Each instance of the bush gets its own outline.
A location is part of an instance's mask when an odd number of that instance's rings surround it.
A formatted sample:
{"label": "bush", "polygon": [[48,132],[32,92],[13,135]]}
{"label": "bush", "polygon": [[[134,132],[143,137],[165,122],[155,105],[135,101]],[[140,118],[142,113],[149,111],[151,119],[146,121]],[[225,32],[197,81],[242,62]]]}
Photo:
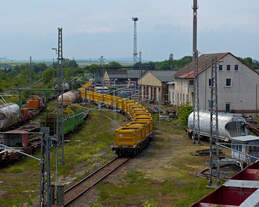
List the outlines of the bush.
{"label": "bush", "polygon": [[186,128],[187,126],[188,121],[188,117],[193,110],[193,107],[187,104],[183,104],[185,105],[181,105],[178,109],[177,114],[178,112],[178,118],[179,122],[183,128]]}

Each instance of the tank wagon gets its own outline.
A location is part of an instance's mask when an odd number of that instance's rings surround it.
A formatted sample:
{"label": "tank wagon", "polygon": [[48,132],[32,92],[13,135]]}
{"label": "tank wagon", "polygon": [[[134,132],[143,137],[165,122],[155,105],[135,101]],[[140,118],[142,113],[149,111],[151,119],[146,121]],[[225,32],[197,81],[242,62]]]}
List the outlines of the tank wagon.
{"label": "tank wagon", "polygon": [[27,98],[26,102],[21,108],[21,113],[20,115],[20,109],[18,105],[14,103],[9,103],[1,105],[0,106],[0,131],[2,130],[6,130],[13,126],[14,125],[19,124],[28,120],[29,120],[41,112],[42,110],[46,105],[46,96],[44,95],[32,95]]}
{"label": "tank wagon", "polygon": [[135,101],[124,98],[119,97],[106,94],[103,94],[95,92],[90,89],[91,83],[87,83],[80,88],[81,93],[83,100],[87,99],[87,101],[93,102],[98,104],[102,104],[108,108],[112,108],[116,107],[116,111],[118,111],[126,115],[132,121],[126,125],[116,129],[115,134],[115,143],[112,149],[114,150],[119,157],[131,157],[142,151],[147,146],[151,139],[152,135],[152,117],[150,113],[139,103]]}
{"label": "tank wagon", "polygon": [[7,103],[0,106],[0,130],[2,130],[6,129],[11,126],[19,122],[20,121],[19,110],[19,106],[16,104],[11,103]]}
{"label": "tank wagon", "polygon": [[[65,106],[73,103],[77,103],[80,102],[81,98],[81,92],[78,90],[71,90],[73,91],[69,91],[63,94],[63,103]],[[62,96],[60,95],[58,99],[59,101],[60,104],[61,102]]]}
{"label": "tank wagon", "polygon": [[[68,91],[70,88],[69,83],[64,83],[60,85],[64,86],[63,87],[64,91]],[[59,88],[58,87],[58,85],[55,85],[55,89]]]}
{"label": "tank wagon", "polygon": [[[246,127],[246,122],[244,118],[241,115],[229,113],[218,113],[218,121],[219,135],[219,139],[220,139],[227,142],[231,141],[232,137],[247,136],[248,135],[248,131]],[[208,111],[201,111],[200,114],[200,134],[205,137],[209,137],[210,135],[210,112]],[[193,133],[193,112],[189,115],[188,120],[188,127],[187,131],[189,136],[192,137]]]}

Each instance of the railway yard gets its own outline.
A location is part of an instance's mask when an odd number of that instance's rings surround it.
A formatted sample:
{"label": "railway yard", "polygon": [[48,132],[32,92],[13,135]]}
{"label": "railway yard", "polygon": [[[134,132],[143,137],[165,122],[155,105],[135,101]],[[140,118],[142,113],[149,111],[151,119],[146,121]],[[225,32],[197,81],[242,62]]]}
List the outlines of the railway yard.
{"label": "railway yard", "polygon": [[[249,2],[247,8],[233,0],[230,7],[238,16],[230,26],[231,20],[228,5],[220,1],[207,3],[196,0],[192,0],[192,39],[188,40],[190,25],[187,21],[187,6],[183,11],[175,7],[186,5],[187,1],[169,2],[150,1],[140,4],[127,1],[98,3],[94,8],[95,1],[80,1],[76,4],[68,1],[54,3],[48,0],[42,5],[38,2],[30,2],[30,7],[23,3],[19,5],[22,16],[15,16],[20,13],[11,4],[13,10],[8,17],[14,16],[15,23],[3,19],[2,30],[6,36],[11,30],[12,34],[8,38],[8,49],[3,46],[3,53],[0,58],[0,207],[259,207],[259,98],[258,94],[259,78],[259,61],[250,57],[254,45],[255,29],[255,2]],[[123,21],[130,15],[140,15],[130,18],[133,28],[133,60],[124,57],[128,52],[125,43],[128,26]],[[66,33],[63,39],[63,27],[57,27],[57,47],[53,46],[53,33],[48,27],[53,28],[54,24],[66,26]],[[8,60],[10,50],[14,58],[27,56],[26,50],[35,56],[34,61],[30,55],[29,62]],[[213,48],[218,50],[224,48],[235,49],[237,54],[227,51],[205,53]],[[202,35],[198,38],[198,18],[202,19]],[[176,59],[186,51],[192,40],[192,48],[187,54],[191,55]],[[46,55],[50,56],[50,50],[55,53],[48,59],[38,59]],[[137,26],[139,21],[145,25],[139,30]],[[199,7],[207,12],[198,15]],[[250,19],[249,24],[237,18]],[[144,41],[139,50],[138,40]],[[97,59],[89,56],[103,54]],[[19,45],[11,38],[19,38]],[[203,43],[198,50],[198,39]],[[44,18],[36,16],[43,11]],[[138,31],[145,35],[138,38]],[[149,7],[155,10],[148,14]],[[231,33],[229,40],[223,39]],[[68,40],[63,48],[64,38]],[[61,10],[66,11],[65,15],[61,15]],[[240,5],[240,10],[236,10],[236,5]],[[252,42],[244,44],[244,39]],[[166,55],[170,59],[160,59]],[[22,29],[26,23],[25,34]],[[62,55],[65,47],[66,57]],[[34,40],[40,37],[36,45]],[[37,50],[30,46],[37,45]],[[25,41],[29,36],[29,44]],[[34,9],[26,12],[29,7]],[[220,41],[214,37],[220,36]],[[11,43],[16,46],[11,49]],[[145,55],[142,59],[142,49]]]}
{"label": "railway yard", "polygon": [[[173,118],[163,120],[158,118],[156,107],[146,104],[153,113],[153,134],[151,143],[144,151],[136,156],[127,158],[118,158],[113,151],[114,139],[114,129],[122,126],[122,130],[126,126],[126,130],[131,129],[134,125],[130,127],[130,119],[134,119],[134,114],[123,114],[116,112],[116,126],[114,122],[114,115],[113,108],[101,108],[90,103],[86,105],[83,100],[83,108],[91,109],[87,118],[79,127],[66,135],[65,154],[65,165],[59,168],[59,178],[65,186],[64,197],[64,206],[177,206],[188,206],[215,189],[207,187],[208,183],[207,176],[201,173],[208,167],[206,163],[209,158],[208,149],[209,145],[207,141],[202,141],[201,145],[194,145],[174,113]],[[2,188],[0,206],[38,206],[40,167],[37,161],[28,158],[24,158],[0,169],[0,180]],[[236,167],[229,167],[226,171],[222,168],[221,175],[222,181],[230,178],[237,173],[240,169]],[[33,118],[34,122],[46,117],[48,112],[55,108],[55,101],[50,101],[47,110],[42,112],[41,116]],[[95,99],[100,102],[105,99],[105,95],[100,96],[88,90],[88,100]],[[55,171],[55,161],[51,158],[52,179],[54,183]],[[166,115],[172,108],[162,106],[159,110]],[[133,108],[126,110],[139,110],[140,105],[133,105],[131,100],[128,104]],[[55,157],[55,150],[51,149],[51,157]],[[112,104],[113,99],[108,98],[108,106]],[[230,156],[229,151],[223,150],[226,156]],[[118,98],[117,108],[121,108],[120,103]],[[143,111],[138,116],[146,116]],[[34,156],[40,156],[38,151]],[[124,155],[117,152],[118,156]],[[136,154],[135,150],[130,152]]]}
{"label": "railway yard", "polygon": [[[108,178],[107,178],[90,193],[95,195],[89,200],[97,205],[102,204],[105,206],[120,206],[124,204],[129,204],[138,206],[142,206],[145,202],[156,203],[160,206],[168,205],[176,202],[176,206],[184,206],[191,203],[210,191],[204,188],[207,184],[207,180],[196,176],[194,171],[197,172],[205,167],[205,158],[199,157],[193,164],[191,152],[195,152],[198,149],[202,149],[206,146],[194,146],[189,149],[182,147],[187,144],[191,145],[191,140],[188,139],[183,129],[177,129],[177,125],[171,130],[167,121],[161,121],[160,125],[161,129],[156,129],[154,140],[144,152],[128,162]],[[66,165],[61,171],[65,183],[69,186],[89,173],[100,167],[105,163],[115,158],[115,156],[110,147],[114,140],[113,134],[111,129],[113,123],[109,122],[113,115],[110,111],[103,113],[94,110],[90,115],[83,128],[68,136],[72,139],[65,146],[65,151],[67,155],[65,158]],[[1,185],[7,192],[1,191],[1,199],[0,204],[3,206],[20,206],[24,202],[24,206],[32,204],[38,201],[39,164],[35,161],[27,158],[16,163],[1,170]],[[122,125],[129,121],[123,116],[118,114],[118,124]],[[192,195],[192,200],[186,199],[190,197],[184,192],[187,191],[191,195],[195,189],[199,189],[196,195]],[[80,207],[80,202],[85,203],[83,195],[78,202]],[[185,166],[180,164],[179,159],[185,162]],[[80,151],[85,153],[74,154],[74,151]],[[160,197],[157,193],[165,191]],[[177,191],[168,192],[170,188]],[[111,194],[108,189],[114,189]],[[195,179],[195,186],[191,185]],[[142,196],[138,193],[143,190]],[[168,140],[170,144],[165,145]],[[96,133],[97,129],[101,133]],[[167,133],[162,131],[166,129]],[[130,194],[127,189],[131,190]],[[85,199],[88,200],[87,194]],[[155,125],[159,125],[157,121]],[[174,130],[174,134],[170,133]],[[182,182],[175,182],[177,180]],[[54,169],[54,163],[52,165]]]}

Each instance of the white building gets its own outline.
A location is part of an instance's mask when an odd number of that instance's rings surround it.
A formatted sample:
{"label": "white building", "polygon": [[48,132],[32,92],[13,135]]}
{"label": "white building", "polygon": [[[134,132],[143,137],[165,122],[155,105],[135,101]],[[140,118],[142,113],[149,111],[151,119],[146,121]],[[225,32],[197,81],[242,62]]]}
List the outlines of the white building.
{"label": "white building", "polygon": [[[229,52],[227,53],[205,54],[200,56],[198,61],[199,77],[199,88],[200,108],[207,111],[209,108],[210,93],[211,75],[212,57],[215,56],[217,57],[218,66],[217,70],[218,74],[218,103],[219,111],[227,112],[246,113],[253,113],[259,110],[259,99],[258,95],[259,91],[259,76],[256,71],[244,63],[238,58]],[[193,91],[194,63],[191,62],[175,74],[175,83],[169,87],[170,101],[172,105],[180,105],[188,102],[188,103],[192,104]]]}

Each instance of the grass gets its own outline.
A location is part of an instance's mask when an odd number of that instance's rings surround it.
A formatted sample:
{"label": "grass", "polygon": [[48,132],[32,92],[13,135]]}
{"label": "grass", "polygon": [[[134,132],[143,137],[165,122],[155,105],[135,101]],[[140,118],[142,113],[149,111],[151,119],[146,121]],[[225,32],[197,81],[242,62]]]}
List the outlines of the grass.
{"label": "grass", "polygon": [[[87,174],[113,158],[114,154],[109,146],[114,143],[114,138],[113,123],[109,118],[113,118],[113,113],[109,111],[92,111],[89,117],[81,128],[67,136],[68,143],[66,144],[64,149],[65,153],[65,166],[59,168],[59,178],[63,182],[68,182],[72,178],[78,180]],[[39,199],[40,169],[40,163],[36,160],[25,158],[25,159],[18,161],[6,168],[0,169],[0,182],[2,180],[0,192],[0,207],[8,207],[21,206],[22,203],[26,203],[30,204],[35,203]],[[52,181],[55,181],[55,151],[53,148],[51,155],[51,159]],[[117,113],[117,123],[120,125],[125,122],[125,117]],[[40,157],[40,153],[38,152],[33,156]]]}
{"label": "grass", "polygon": [[207,189],[206,187],[208,183],[207,179],[195,176],[195,174],[206,166],[205,164],[206,158],[202,157],[194,157],[190,154],[197,150],[206,148],[209,146],[193,146],[191,141],[186,135],[184,129],[179,126],[178,122],[174,120],[170,122],[162,120],[159,123],[156,115],[154,119],[155,136],[151,144],[144,154],[135,159],[137,163],[132,166],[128,166],[127,173],[119,177],[117,182],[104,182],[98,186],[99,194],[100,195],[98,199],[92,206],[104,207],[108,206],[119,207],[127,206],[148,207],[155,207],[160,206],[167,207],[186,207],[198,200],[203,196],[211,192],[211,189]]}

